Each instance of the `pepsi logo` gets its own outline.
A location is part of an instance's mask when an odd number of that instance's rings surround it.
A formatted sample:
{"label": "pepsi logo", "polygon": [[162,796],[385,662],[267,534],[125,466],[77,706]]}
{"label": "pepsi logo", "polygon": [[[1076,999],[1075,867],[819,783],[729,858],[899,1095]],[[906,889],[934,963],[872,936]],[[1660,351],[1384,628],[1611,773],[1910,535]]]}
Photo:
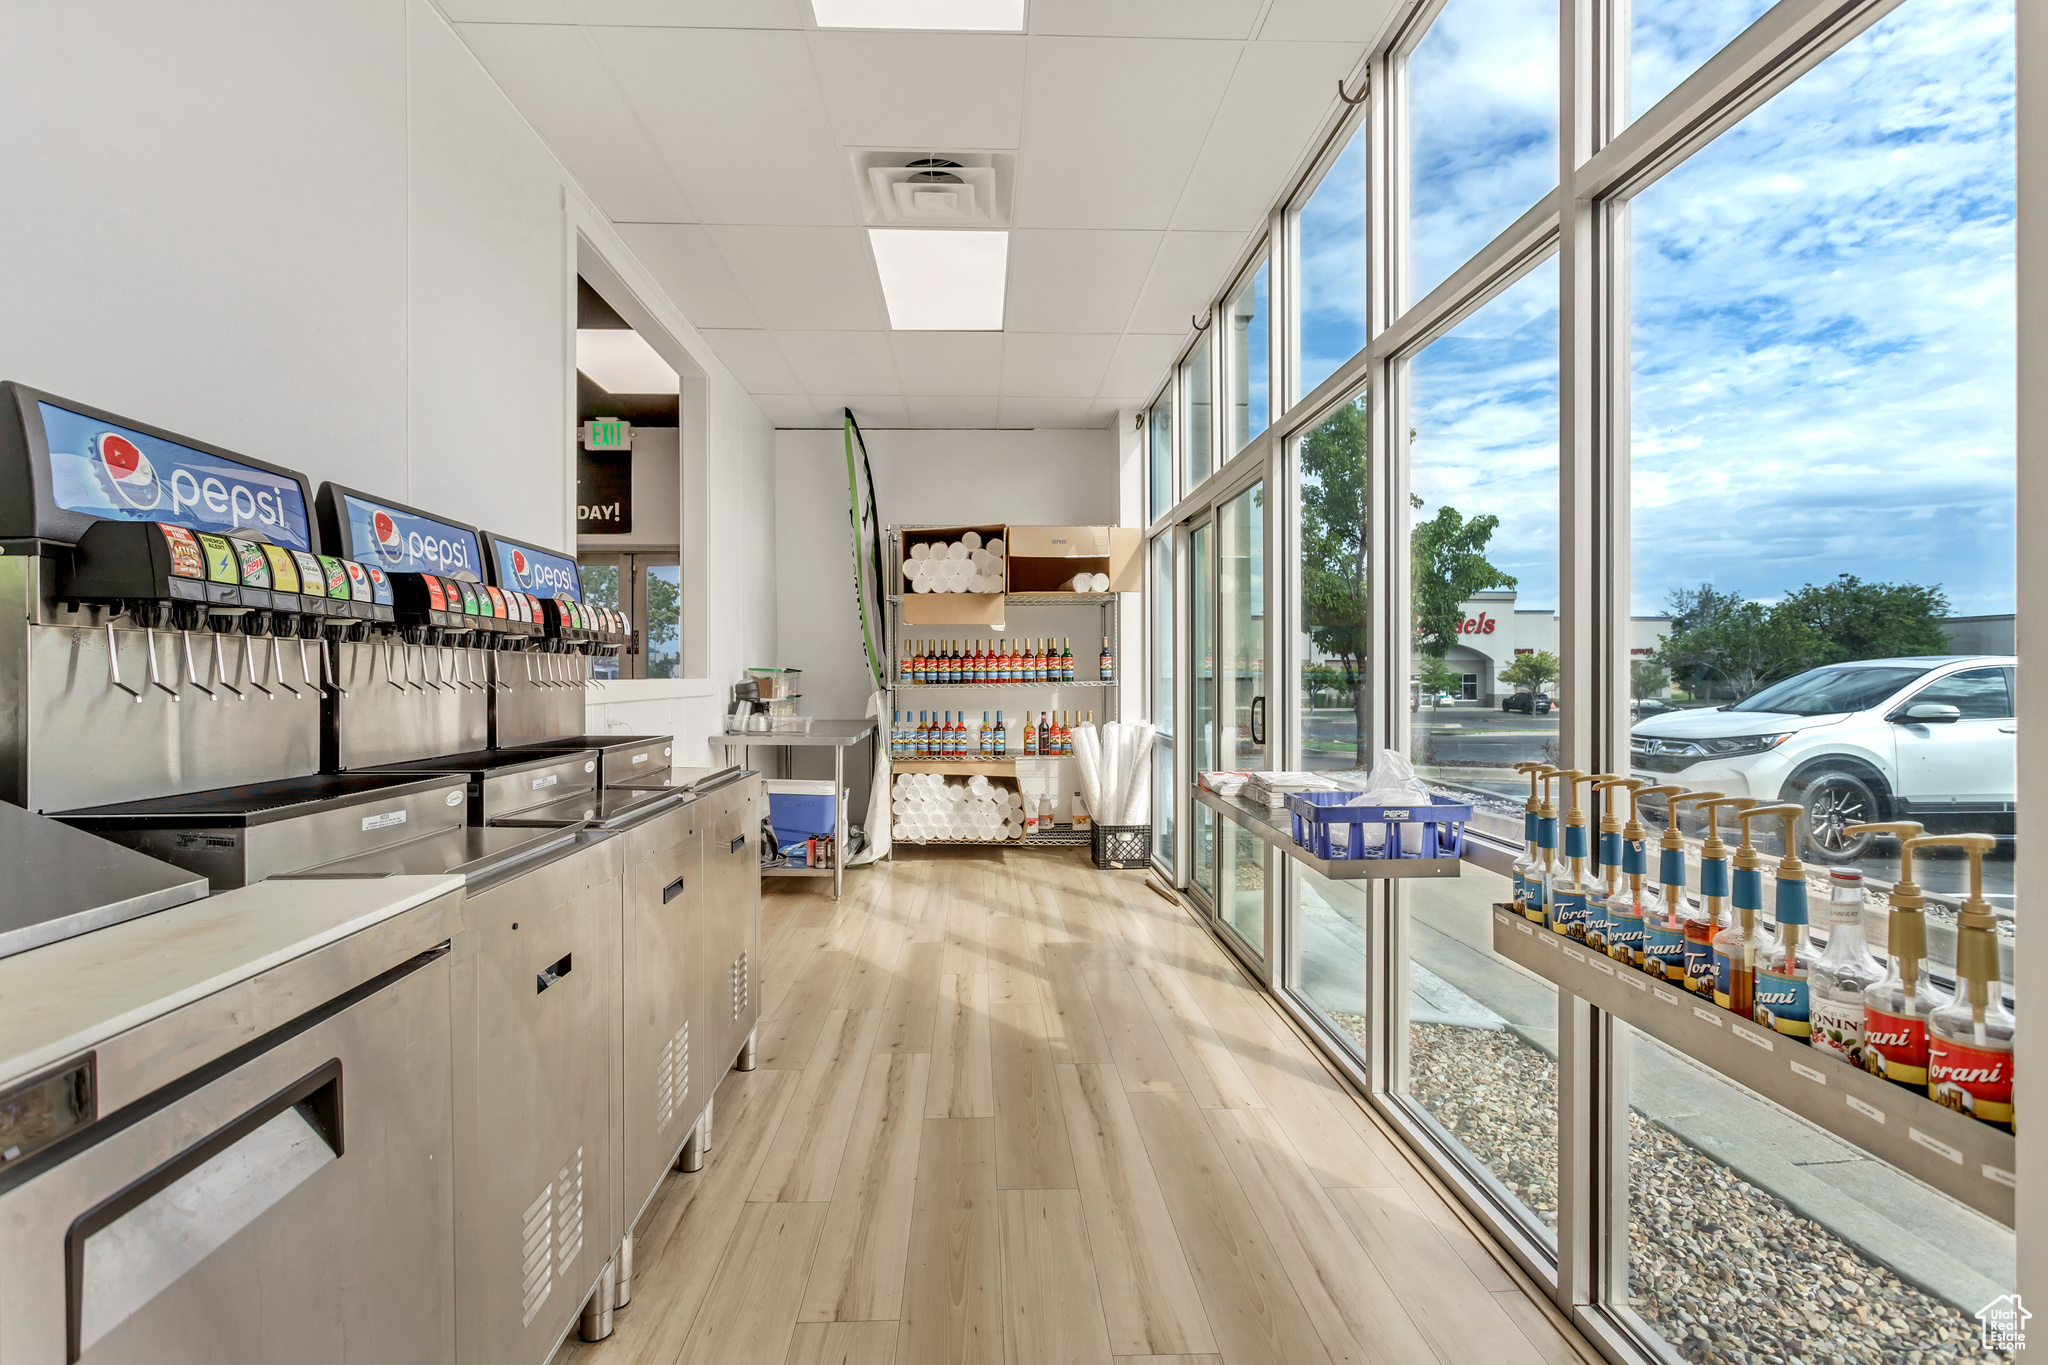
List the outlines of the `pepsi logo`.
{"label": "pepsi logo", "polygon": [[96,437],[94,443],[100,467],[110,492],[127,507],[138,510],[153,510],[161,500],[162,486],[154,466],[144,452],[130,438],[111,432],[105,432]]}
{"label": "pepsi logo", "polygon": [[387,512],[379,511],[372,516],[372,530],[377,550],[383,559],[394,565],[404,562],[407,556],[407,548],[404,537],[394,519]]}
{"label": "pepsi logo", "polygon": [[516,580],[522,587],[529,586],[531,575],[531,566],[523,552],[515,548],[512,552],[512,564]]}

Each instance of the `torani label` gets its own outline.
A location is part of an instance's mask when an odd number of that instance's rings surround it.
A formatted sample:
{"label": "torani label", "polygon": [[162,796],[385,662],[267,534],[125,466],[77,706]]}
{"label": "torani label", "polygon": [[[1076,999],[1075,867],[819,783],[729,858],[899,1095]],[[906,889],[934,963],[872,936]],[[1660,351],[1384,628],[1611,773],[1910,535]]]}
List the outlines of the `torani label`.
{"label": "torani label", "polygon": [[1756,972],[1753,1021],[1786,1035],[1804,1039],[1811,1034],[1810,995],[1809,981],[1803,969],[1788,973],[1764,969]]}
{"label": "torani label", "polygon": [[1925,1017],[1896,1015],[1874,1008],[1865,1008],[1862,1063],[1865,1070],[1891,1081],[1916,1088],[1926,1086],[1928,1078],[1928,1039]]}
{"label": "torani label", "polygon": [[1938,1103],[1991,1124],[2010,1127],[2013,1121],[2012,1093],[2014,1069],[2012,1051],[1973,1047],[1934,1035],[1929,1040],[1928,1094]]}

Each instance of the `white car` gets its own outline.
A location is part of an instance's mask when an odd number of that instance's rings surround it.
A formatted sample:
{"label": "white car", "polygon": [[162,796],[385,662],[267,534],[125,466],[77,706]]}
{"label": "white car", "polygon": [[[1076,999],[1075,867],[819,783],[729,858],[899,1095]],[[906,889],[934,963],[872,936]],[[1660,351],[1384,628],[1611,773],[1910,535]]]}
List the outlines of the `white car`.
{"label": "white car", "polygon": [[1804,850],[1821,861],[1857,859],[1873,839],[1844,833],[1852,823],[1912,819],[1935,831],[1972,830],[2010,836],[2013,830],[2015,734],[2014,657],[1979,655],[1877,659],[1823,666],[1775,684],[1740,702],[1714,709],[1689,709],[1651,717],[1632,727],[1632,773],[1655,782],[1801,805]]}

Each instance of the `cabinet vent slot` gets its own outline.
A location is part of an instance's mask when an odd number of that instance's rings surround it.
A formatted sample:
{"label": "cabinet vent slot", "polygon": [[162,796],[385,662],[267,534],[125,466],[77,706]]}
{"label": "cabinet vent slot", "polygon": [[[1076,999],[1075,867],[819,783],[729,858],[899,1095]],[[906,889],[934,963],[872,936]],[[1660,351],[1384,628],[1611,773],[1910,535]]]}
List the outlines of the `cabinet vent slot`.
{"label": "cabinet vent slot", "polygon": [[664,1043],[657,1065],[657,1134],[664,1133],[674,1117],[678,1105],[687,1095],[689,1087],[689,1024],[687,1020],[673,1037]]}
{"label": "cabinet vent slot", "polygon": [[568,1274],[583,1243],[583,1149],[579,1146],[571,1159],[561,1170],[556,1183],[556,1200],[560,1213],[559,1253],[557,1259],[557,1273]]}
{"label": "cabinet vent slot", "polygon": [[553,1187],[551,1183],[544,1188],[522,1216],[522,1326],[528,1325],[550,1295],[553,1275]]}
{"label": "cabinet vent slot", "polygon": [[733,962],[730,969],[732,1006],[731,1022],[738,1022],[748,1009],[750,989],[747,952],[743,951]]}

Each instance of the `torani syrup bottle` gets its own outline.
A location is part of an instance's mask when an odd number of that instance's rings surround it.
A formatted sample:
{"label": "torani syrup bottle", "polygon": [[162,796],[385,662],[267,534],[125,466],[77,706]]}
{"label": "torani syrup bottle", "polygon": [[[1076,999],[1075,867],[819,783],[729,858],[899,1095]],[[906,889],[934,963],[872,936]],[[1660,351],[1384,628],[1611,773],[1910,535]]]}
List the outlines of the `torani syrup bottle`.
{"label": "torani syrup bottle", "polygon": [[1943,846],[1963,848],[1970,861],[1970,890],[1958,913],[1956,936],[1957,996],[1931,1013],[1927,1025],[1929,1053],[1928,1093],[1936,1102],[2008,1131],[2013,1129],[2014,1017],[2004,1005],[1995,917],[1983,894],[1982,858],[1994,848],[1997,840],[1987,833],[1922,837],[1911,841],[1918,847]]}
{"label": "torani syrup bottle", "polygon": [[1553,798],[1554,790],[1552,783],[1562,776],[1563,771],[1546,765],[1539,774],[1542,790],[1537,823],[1540,866],[1527,888],[1529,899],[1524,913],[1531,919],[1547,926],[1550,918],[1549,891],[1553,879],[1557,874],[1557,858],[1559,842],[1559,823]]}
{"label": "torani syrup bottle", "polygon": [[1891,890],[1886,939],[1889,967],[1885,978],[1865,992],[1862,1064],[1867,1072],[1926,1094],[1929,1063],[1928,1020],[1933,1011],[1949,1003],[1949,994],[1934,983],[1928,973],[1923,893],[1914,880],[1914,847],[1924,827],[1911,821],[1849,825],[1846,834],[1885,833],[1900,838],[1899,875]]}
{"label": "torani syrup bottle", "polygon": [[1751,797],[1734,800],[1740,842],[1730,862],[1733,917],[1715,933],[1712,943],[1714,1003],[1748,1019],[1754,1015],[1756,971],[1767,942],[1762,929],[1763,890],[1762,857],[1754,845],[1751,818],[1762,806]]}
{"label": "torani syrup bottle", "polygon": [[1679,828],[1677,806],[1689,798],[1681,787],[1668,785],[1646,788],[1637,797],[1659,795],[1666,798],[1666,827],[1659,844],[1659,889],[1643,908],[1644,940],[1641,967],[1652,976],[1676,983],[1685,982],[1684,949],[1685,942],[1684,923],[1689,908],[1685,896],[1685,858],[1683,838]]}
{"label": "torani syrup bottle", "polygon": [[1540,922],[1542,918],[1540,890],[1532,890],[1531,883],[1540,879],[1542,864],[1540,855],[1538,825],[1540,803],[1538,789],[1540,774],[1557,771],[1550,765],[1530,760],[1513,764],[1514,771],[1527,774],[1530,784],[1528,797],[1524,809],[1524,854],[1512,864],[1514,909],[1526,917]]}
{"label": "torani syrup bottle", "polygon": [[1007,759],[1007,729],[1004,723],[1002,711],[998,710],[995,714],[995,725],[991,736],[992,756],[998,760]]}
{"label": "torani syrup bottle", "polygon": [[1569,870],[1553,874],[1545,893],[1550,924],[1553,931],[1579,941],[1584,941],[1588,901],[1596,890],[1586,875],[1586,862],[1590,851],[1586,816],[1579,802],[1580,784],[1589,780],[1591,775],[1573,768],[1556,774],[1569,788],[1569,808],[1565,819],[1564,850]]}
{"label": "torani syrup bottle", "polygon": [[1654,903],[1654,893],[1645,889],[1647,862],[1645,843],[1646,831],[1640,820],[1640,799],[1646,780],[1632,778],[1613,784],[1629,793],[1630,806],[1628,817],[1619,836],[1621,873],[1625,880],[1605,899],[1606,950],[1611,959],[1633,967],[1641,967],[1644,961],[1646,913]]}
{"label": "torani syrup bottle", "polygon": [[1800,1043],[1808,1042],[1811,1034],[1811,971],[1820,956],[1807,931],[1809,918],[1806,870],[1796,856],[1797,838],[1795,822],[1804,809],[1795,804],[1761,807],[1744,814],[1750,817],[1777,815],[1783,818],[1784,853],[1777,867],[1773,905],[1777,927],[1757,966],[1753,1021]]}
{"label": "torani syrup bottle", "polygon": [[1590,785],[1600,803],[1600,816],[1594,852],[1594,865],[1591,879],[1599,889],[1588,899],[1584,937],[1589,948],[1602,953],[1607,951],[1609,930],[1608,903],[1619,891],[1622,856],[1622,824],[1611,790],[1632,780],[1617,774],[1595,774]]}
{"label": "torani syrup bottle", "polygon": [[1114,659],[1109,646],[1108,636],[1102,637],[1102,646],[1098,661],[1099,675],[1099,680],[1105,683],[1113,682],[1115,670]]}
{"label": "torani syrup bottle", "polygon": [[1867,948],[1863,919],[1865,895],[1861,871],[1837,867],[1830,871],[1829,935],[1825,950],[1810,971],[1811,1044],[1816,1050],[1830,1053],[1858,1067],[1862,1067],[1866,992],[1884,978],[1884,969]]}
{"label": "torani syrup bottle", "polygon": [[1730,892],[1729,851],[1719,835],[1718,808],[1740,804],[1744,799],[1717,797],[1694,797],[1707,824],[1700,855],[1702,907],[1699,915],[1685,918],[1685,984],[1696,994],[1714,996],[1714,941],[1722,926],[1722,916]]}

